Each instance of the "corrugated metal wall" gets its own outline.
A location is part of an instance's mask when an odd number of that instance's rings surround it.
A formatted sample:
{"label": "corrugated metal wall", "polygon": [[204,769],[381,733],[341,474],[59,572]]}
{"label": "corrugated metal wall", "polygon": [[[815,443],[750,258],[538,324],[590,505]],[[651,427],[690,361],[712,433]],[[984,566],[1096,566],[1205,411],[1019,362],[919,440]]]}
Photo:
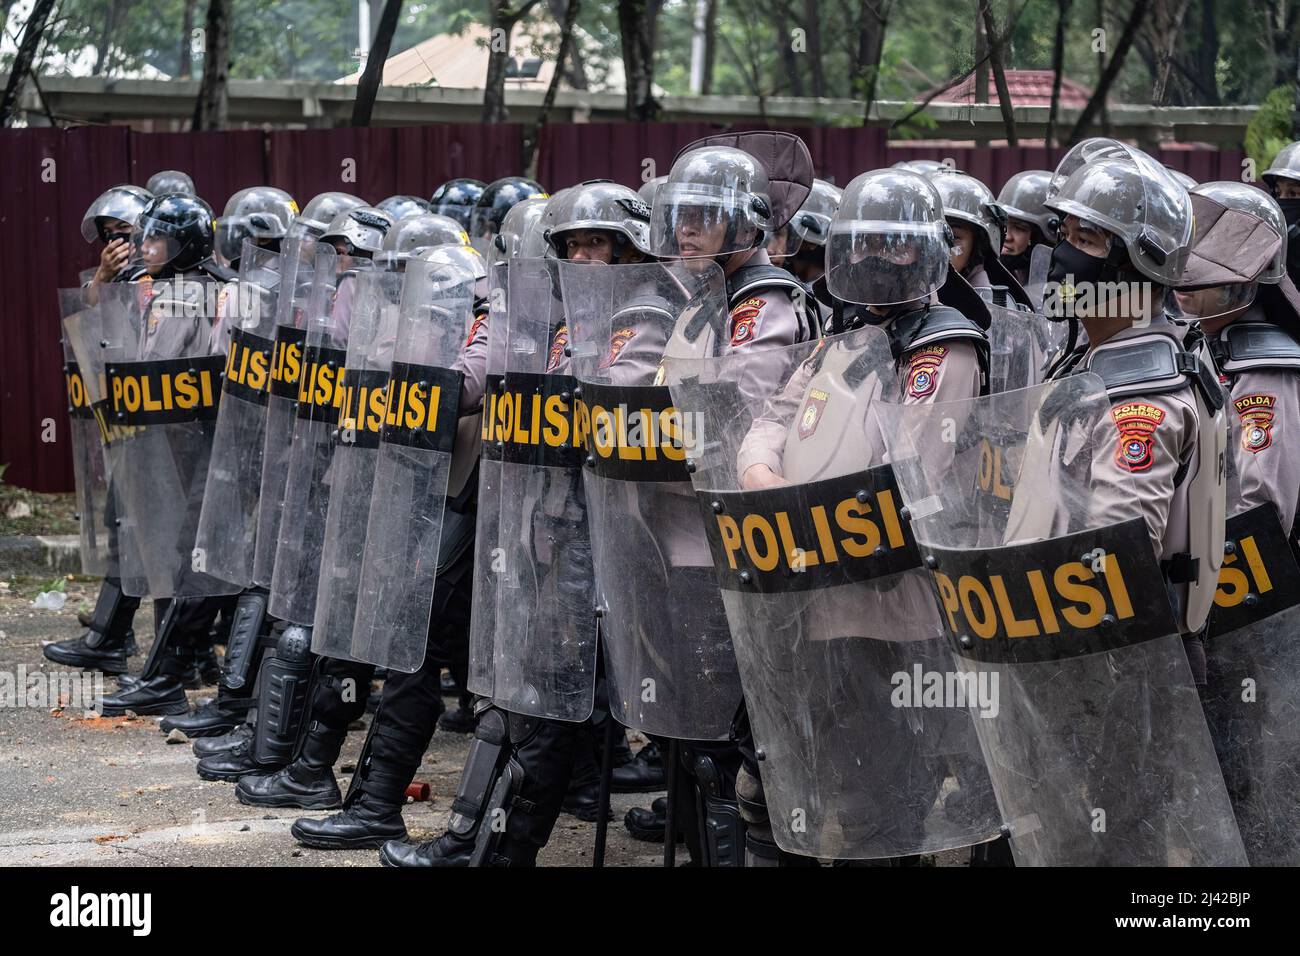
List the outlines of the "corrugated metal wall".
{"label": "corrugated metal wall", "polygon": [[[199,193],[219,212],[231,194],[247,185],[268,184],[284,188],[302,202],[327,189],[353,192],[372,202],[397,192],[427,196],[444,180],[463,175],[489,180],[517,172],[523,130],[520,126],[463,124],[404,128],[142,134],[120,127],[0,131],[0,374],[0,463],[8,463],[5,481],[45,492],[72,488],[71,458],[65,441],[42,442],[43,421],[54,419],[56,438],[67,436],[67,423],[59,341],[57,289],[75,285],[78,272],[96,264],[97,250],[83,242],[78,228],[85,208],[106,187],[123,182],[144,183],[153,172],[172,167],[190,172]],[[593,178],[607,178],[637,186],[646,174],[665,174],[680,147],[715,130],[707,124],[613,124],[556,125],[545,129],[539,150],[538,179],[551,190]],[[997,190],[1011,174],[1026,168],[1052,168],[1061,152],[1043,149],[888,147],[880,129],[808,127],[791,129],[807,140],[820,175],[842,185],[861,172],[907,158],[948,158]],[[1201,180],[1240,177],[1241,152],[1178,150],[1163,151],[1161,160]]]}

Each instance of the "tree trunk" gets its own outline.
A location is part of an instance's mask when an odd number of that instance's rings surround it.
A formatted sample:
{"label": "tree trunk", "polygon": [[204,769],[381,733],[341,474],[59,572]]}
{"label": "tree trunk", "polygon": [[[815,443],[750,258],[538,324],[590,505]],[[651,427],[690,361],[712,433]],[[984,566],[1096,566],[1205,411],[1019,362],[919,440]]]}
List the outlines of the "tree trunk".
{"label": "tree trunk", "polygon": [[580,0],[568,0],[561,24],[561,38],[554,69],[542,105],[535,122],[523,140],[521,160],[521,168],[528,177],[536,178],[536,153],[542,131],[546,124],[554,104],[563,74],[565,65],[572,45],[574,27],[580,8]]}
{"label": "tree trunk", "polygon": [[1070,134],[1068,142],[1071,146],[1082,139],[1093,119],[1103,107],[1110,88],[1119,73],[1136,36],[1137,31],[1150,4],[1150,0],[1135,0],[1120,39],[1099,79],[1097,86],[1086,104]]}
{"label": "tree trunk", "polygon": [[[586,70],[585,58],[581,45],[575,37],[568,49],[568,55],[565,64],[564,80],[572,90],[587,90],[589,86]],[[557,25],[563,24],[567,13],[566,0],[547,0],[547,7]]]}
{"label": "tree trunk", "polygon": [[776,0],[773,18],[777,36],[777,40],[781,53],[782,66],[789,82],[788,93],[795,97],[804,97],[803,79],[799,69],[800,56],[795,52],[792,40],[790,12],[785,0]]}
{"label": "tree trunk", "polygon": [[29,72],[55,0],[36,0],[31,14],[25,24],[3,96],[0,100],[0,126],[9,127],[12,123],[16,109],[17,99],[24,79]]}
{"label": "tree trunk", "polygon": [[232,0],[209,0],[206,16],[204,50],[204,66],[200,89],[192,124],[193,130],[216,130],[226,127],[228,116],[228,100],[230,17]]}
{"label": "tree trunk", "polygon": [[618,14],[626,88],[626,115],[629,120],[639,122],[654,122],[662,109],[655,99],[653,88],[655,43],[657,19],[663,0],[618,0]]}
{"label": "tree trunk", "polygon": [[1058,14],[1054,39],[1052,64],[1053,76],[1053,84],[1044,144],[1050,149],[1053,145],[1053,139],[1058,112],[1062,78],[1066,26],[1072,0],[1058,0]]}
{"label": "tree trunk", "polygon": [[192,37],[194,26],[194,13],[197,0],[185,0],[183,8],[182,34],[180,52],[178,62],[177,79],[186,80],[191,78],[193,69],[192,54]]}
{"label": "tree trunk", "polygon": [[391,46],[391,42],[397,26],[402,6],[401,0],[386,0],[366,61],[366,65],[358,85],[351,122],[352,127],[366,127],[370,125],[374,102],[381,84],[383,71]]}
{"label": "tree trunk", "polygon": [[977,64],[975,71],[974,98],[974,103],[988,103],[989,76],[988,57],[989,52],[988,41],[981,16],[977,8],[974,32],[975,36],[975,49],[974,54]]}
{"label": "tree trunk", "polygon": [[981,17],[988,40],[990,52],[990,62],[998,95],[1000,108],[1006,132],[1009,147],[1018,147],[1018,142],[1013,107],[1005,74],[1003,61],[1004,45],[1009,29],[1002,33],[997,30],[991,9],[989,0],[980,0]]}
{"label": "tree trunk", "polygon": [[889,0],[861,0],[859,14],[858,46],[856,53],[854,91],[864,99],[862,118],[863,125],[867,124],[875,97],[886,28],[890,11]]}
{"label": "tree trunk", "polygon": [[717,42],[718,30],[717,25],[719,4],[721,0],[707,0],[707,8],[705,24],[705,39],[703,73],[701,95],[711,95],[713,76],[717,55]]}
{"label": "tree trunk", "polygon": [[505,79],[510,56],[510,47],[513,31],[518,22],[531,11],[539,0],[525,0],[518,10],[509,9],[508,0],[489,0],[491,12],[488,67],[485,85],[481,123],[501,123],[506,121],[507,115],[505,104]]}
{"label": "tree trunk", "polygon": [[1153,25],[1155,33],[1153,47],[1155,62],[1155,80],[1152,93],[1152,104],[1158,106],[1166,105],[1170,74],[1172,70],[1174,50],[1190,0],[1156,0],[1154,9],[1155,15]]}
{"label": "tree trunk", "polygon": [[811,92],[813,97],[821,98],[826,96],[826,84],[821,42],[819,0],[804,0],[805,29],[807,44],[807,51],[806,55],[809,65]]}
{"label": "tree trunk", "polygon": [[92,76],[102,75],[109,47],[114,30],[117,10],[117,0],[108,0],[102,27],[98,35],[95,52],[95,59],[92,69]]}
{"label": "tree trunk", "polygon": [[1195,63],[1196,69],[1196,84],[1207,105],[1218,105],[1222,102],[1217,83],[1217,60],[1219,49],[1219,42],[1216,19],[1217,8],[1217,0],[1200,0],[1200,41]]}

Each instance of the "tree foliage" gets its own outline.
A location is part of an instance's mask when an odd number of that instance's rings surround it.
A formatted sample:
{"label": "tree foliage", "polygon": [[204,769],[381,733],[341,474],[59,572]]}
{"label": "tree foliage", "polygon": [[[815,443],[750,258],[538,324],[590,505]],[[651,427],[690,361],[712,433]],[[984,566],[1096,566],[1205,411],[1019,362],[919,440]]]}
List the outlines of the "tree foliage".
{"label": "tree foliage", "polygon": [[[717,0],[710,93],[768,97],[822,93],[831,100],[854,97],[862,0]],[[1300,0],[1190,0],[1176,40],[1165,99],[1173,105],[1260,103],[1271,89],[1293,77],[1300,40]],[[233,0],[231,50],[233,79],[282,78],[328,82],[358,69],[357,0]],[[118,76],[151,67],[173,77],[181,69],[187,44],[194,50],[191,69],[196,78],[202,67],[201,40],[184,35],[186,0],[59,0],[38,56],[38,69],[46,73],[80,50],[91,62],[102,47],[101,74]],[[973,68],[979,0],[908,0],[892,5],[876,82],[876,99],[914,101]],[[1098,79],[1097,28],[1113,50],[1134,0],[1070,3],[1063,50],[1063,75],[1091,89]],[[996,22],[1012,24],[1005,51],[1007,69],[1051,69],[1059,0],[991,0]],[[691,90],[691,54],[698,0],[664,0],[656,28],[654,83],[662,95],[688,95]],[[489,22],[488,0],[424,0],[404,4],[391,52],[397,53],[431,36]],[[582,50],[582,70],[597,89],[611,65],[622,62],[617,0],[583,2],[577,25],[591,40]],[[1160,56],[1159,37],[1144,29],[1111,88],[1113,101],[1150,102]],[[557,25],[539,53],[553,56],[558,48]],[[552,19],[564,4],[542,4],[537,12]],[[11,13],[6,29],[12,37],[18,29]],[[200,2],[194,23],[201,26],[205,4]],[[816,118],[834,121],[829,106]],[[1099,6],[1105,9],[1105,23],[1097,23]]]}

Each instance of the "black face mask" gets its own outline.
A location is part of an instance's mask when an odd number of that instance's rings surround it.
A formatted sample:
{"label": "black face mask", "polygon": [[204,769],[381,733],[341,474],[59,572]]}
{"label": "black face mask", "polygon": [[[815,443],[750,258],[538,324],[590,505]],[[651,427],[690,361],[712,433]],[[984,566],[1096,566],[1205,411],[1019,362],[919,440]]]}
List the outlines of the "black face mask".
{"label": "black face mask", "polygon": [[1290,226],[1295,226],[1300,220],[1300,198],[1292,198],[1290,199],[1278,199],[1277,201],[1284,214],[1286,223]]}
{"label": "black face mask", "polygon": [[1015,271],[1020,270],[1027,271],[1030,266],[1031,255],[1033,247],[1032,245],[1020,254],[1003,254],[1000,258],[1001,262],[1008,270]]}
{"label": "black face mask", "polygon": [[1108,263],[1107,257],[1092,256],[1063,239],[1053,250],[1048,277],[1049,282],[1064,284],[1069,277],[1075,285],[1083,283],[1096,283],[1100,281]]}

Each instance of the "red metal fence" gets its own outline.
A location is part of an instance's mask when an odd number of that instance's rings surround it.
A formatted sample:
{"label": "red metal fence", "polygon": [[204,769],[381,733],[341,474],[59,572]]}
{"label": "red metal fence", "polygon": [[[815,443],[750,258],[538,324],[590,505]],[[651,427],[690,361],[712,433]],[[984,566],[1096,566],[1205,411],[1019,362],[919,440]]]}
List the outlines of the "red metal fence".
{"label": "red metal fence", "polygon": [[[107,187],[120,182],[144,183],[153,172],[171,167],[189,172],[202,196],[219,212],[231,193],[250,184],[270,184],[287,190],[302,203],[321,191],[343,189],[373,202],[396,193],[427,196],[444,180],[463,175],[489,180],[517,172],[523,129],[516,125],[485,126],[464,124],[403,128],[143,134],[119,126],[65,130],[0,130],[0,335],[0,464],[9,464],[3,480],[38,491],[68,491],[72,484],[71,456],[66,442],[67,424],[58,324],[57,289],[75,285],[78,272],[96,264],[97,252],[80,238],[80,218],[91,201]],[[637,186],[648,175],[665,174],[680,147],[716,129],[708,124],[612,124],[555,125],[545,129],[539,148],[538,179],[551,190],[593,178],[607,178]],[[888,147],[880,129],[809,127],[791,130],[806,138],[820,175],[843,185],[858,173],[903,159],[947,157],[997,190],[1011,174],[1026,168],[1052,168],[1061,151],[1038,148],[952,148]],[[1165,151],[1161,160],[1199,180],[1240,178],[1241,152],[1178,150]],[[55,421],[54,442],[42,441],[49,418]]]}

